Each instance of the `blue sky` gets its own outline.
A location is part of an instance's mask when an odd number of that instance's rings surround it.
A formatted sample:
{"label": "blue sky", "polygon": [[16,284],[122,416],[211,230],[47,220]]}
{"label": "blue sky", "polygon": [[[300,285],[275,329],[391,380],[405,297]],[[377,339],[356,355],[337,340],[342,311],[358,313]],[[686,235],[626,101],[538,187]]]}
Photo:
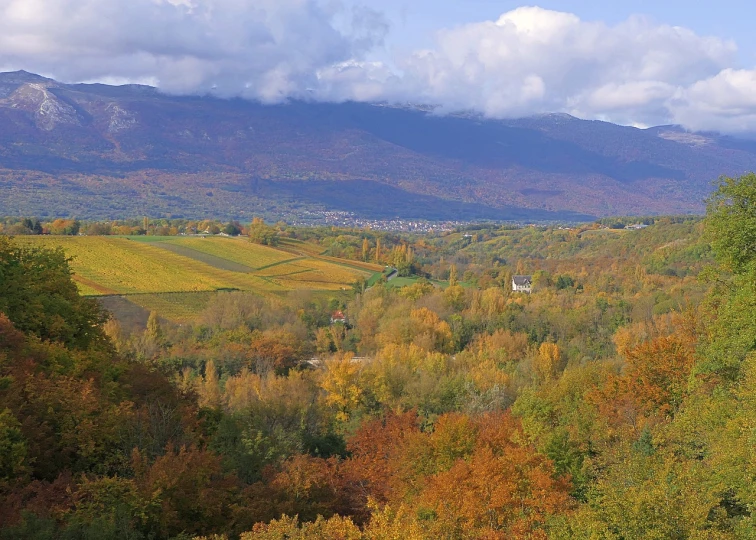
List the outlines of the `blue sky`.
{"label": "blue sky", "polygon": [[153,85],[168,93],[235,96],[272,103],[295,99],[431,104],[439,114],[469,110],[495,119],[553,112],[640,126],[676,123],[692,130],[756,131],[756,38],[752,28],[756,10],[751,2],[732,0],[539,0],[538,5],[491,0],[0,0],[0,70],[25,69],[68,82],[144,83]]}
{"label": "blue sky", "polygon": [[740,50],[739,58],[745,65],[756,64],[756,34],[753,23],[756,12],[756,2],[745,0],[569,0],[541,0],[537,2],[524,2],[496,0],[371,0],[366,3],[375,9],[386,13],[393,26],[386,45],[405,48],[426,47],[432,43],[432,35],[436,30],[465,23],[496,19],[501,14],[521,6],[534,5],[549,9],[574,13],[585,20],[598,20],[613,24],[623,21],[632,15],[645,15],[661,23],[690,28],[700,34],[735,40]]}

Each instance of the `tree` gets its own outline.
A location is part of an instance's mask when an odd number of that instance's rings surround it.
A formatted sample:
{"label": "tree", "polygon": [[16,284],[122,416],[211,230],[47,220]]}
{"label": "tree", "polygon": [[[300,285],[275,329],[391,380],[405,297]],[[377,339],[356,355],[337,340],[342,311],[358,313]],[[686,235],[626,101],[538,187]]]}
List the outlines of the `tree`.
{"label": "tree", "polygon": [[744,272],[756,258],[756,173],[750,173],[737,178],[724,177],[720,179],[716,190],[707,201],[707,212],[706,229],[717,258],[726,268],[736,273]]}
{"label": "tree", "polygon": [[22,433],[20,424],[10,409],[0,410],[0,486],[3,481],[11,481],[16,479],[22,474],[26,472],[27,467],[25,463],[27,456],[27,446]]}
{"label": "tree", "polygon": [[155,311],[151,311],[147,322],[146,333],[147,337],[159,344],[163,341],[163,333],[159,319],[158,315]]}
{"label": "tree", "polygon": [[560,363],[561,355],[559,348],[555,343],[544,342],[540,346],[537,353],[534,364],[535,371],[542,380],[549,380],[555,376]]}
{"label": "tree", "polygon": [[42,234],[43,231],[41,223],[36,219],[33,220],[29,218],[25,218],[22,222],[22,226],[29,231],[29,234],[33,234],[37,235]]}
{"label": "tree", "polygon": [[182,447],[177,450],[169,445],[164,455],[159,457],[151,464],[143,454],[135,450],[132,455],[132,467],[136,473],[135,481],[143,500],[148,501],[154,513],[151,517],[156,522],[154,527],[160,532],[156,536],[164,538],[173,537],[181,533],[200,534],[213,530],[218,530],[228,523],[231,513],[231,500],[236,482],[234,477],[223,474],[220,457],[206,450]]}
{"label": "tree", "polygon": [[565,275],[560,275],[557,279],[555,284],[557,289],[560,290],[573,287],[574,285],[574,280],[572,277]]}
{"label": "tree", "polygon": [[210,359],[205,366],[205,375],[201,382],[198,386],[199,402],[201,406],[212,408],[219,408],[221,404],[221,394],[218,373],[214,362]]}
{"label": "tree", "polygon": [[456,265],[452,265],[450,269],[449,284],[450,288],[456,286],[458,281],[458,277]]}
{"label": "tree", "polygon": [[348,421],[352,412],[362,403],[363,392],[358,383],[360,368],[359,364],[353,361],[351,353],[340,357],[336,357],[326,362],[321,386],[326,393],[325,398],[326,404],[333,406],[337,410],[336,418],[341,421]]}
{"label": "tree", "polygon": [[226,224],[223,230],[224,233],[230,236],[238,236],[241,232],[241,228],[237,223],[233,222],[228,222],[230,223]]}
{"label": "tree", "polygon": [[57,219],[50,224],[49,229],[50,233],[56,235],[77,235],[80,228],[80,224],[77,220]]}
{"label": "tree", "polygon": [[101,326],[109,317],[95,300],[80,296],[77,288],[71,277],[70,262],[61,248],[53,250],[20,246],[7,237],[0,237],[0,313],[5,313],[19,331],[32,333],[42,339],[63,342],[67,347],[86,348],[97,342],[103,343],[106,339]]}
{"label": "tree", "polygon": [[362,249],[362,257],[363,261],[367,261],[369,257],[369,250],[370,252],[369,242],[367,238],[363,238]]}
{"label": "tree", "polygon": [[273,227],[266,225],[262,218],[254,218],[248,230],[248,234],[250,242],[263,245],[274,246],[278,244],[278,238],[276,230]]}
{"label": "tree", "polygon": [[737,379],[740,366],[747,354],[756,348],[754,336],[756,305],[756,281],[754,277],[756,273],[756,174],[750,173],[737,178],[724,177],[720,179],[717,189],[707,202],[706,234],[721,266],[735,274],[729,282],[717,286],[709,304],[712,315],[710,330],[711,337],[706,347],[705,361],[699,363],[696,370],[702,373],[709,372],[733,380]]}
{"label": "tree", "polygon": [[380,263],[382,255],[381,250],[381,243],[380,238],[376,238],[375,257],[375,262]]}

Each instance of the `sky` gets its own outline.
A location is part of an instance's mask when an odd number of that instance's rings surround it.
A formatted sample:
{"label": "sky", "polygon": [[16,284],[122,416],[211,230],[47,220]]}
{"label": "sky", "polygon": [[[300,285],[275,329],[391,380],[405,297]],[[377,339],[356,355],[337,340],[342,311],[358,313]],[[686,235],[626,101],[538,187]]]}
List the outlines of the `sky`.
{"label": "sky", "polygon": [[756,131],[756,39],[751,27],[756,3],[732,0],[611,0],[541,0],[536,4],[483,0],[0,0],[0,71],[23,69],[68,82],[144,83],[153,85],[168,93],[242,97],[268,103],[297,99],[339,102],[347,100],[433,105],[437,114],[467,110],[493,119],[556,112],[638,126],[678,123],[692,130],[715,130],[731,133]]}

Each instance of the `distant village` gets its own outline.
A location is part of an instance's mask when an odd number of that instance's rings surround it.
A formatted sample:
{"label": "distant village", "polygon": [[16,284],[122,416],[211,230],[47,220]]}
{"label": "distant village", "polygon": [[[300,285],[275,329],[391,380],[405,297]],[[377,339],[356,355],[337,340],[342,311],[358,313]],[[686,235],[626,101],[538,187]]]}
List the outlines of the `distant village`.
{"label": "distant village", "polygon": [[309,211],[290,223],[295,226],[311,226],[315,224],[323,224],[346,228],[368,228],[373,230],[382,231],[415,232],[419,233],[452,231],[459,227],[468,225],[473,222],[459,221],[430,221],[411,219],[402,219],[398,218],[386,220],[377,220],[362,218],[351,212],[339,211]]}

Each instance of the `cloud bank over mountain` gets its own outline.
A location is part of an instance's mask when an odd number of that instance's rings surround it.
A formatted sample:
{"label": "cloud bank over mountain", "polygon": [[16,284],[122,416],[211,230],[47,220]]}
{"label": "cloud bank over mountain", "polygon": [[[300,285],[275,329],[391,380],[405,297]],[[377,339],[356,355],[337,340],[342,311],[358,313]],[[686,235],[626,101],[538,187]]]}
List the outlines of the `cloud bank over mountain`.
{"label": "cloud bank over mountain", "polygon": [[142,82],[154,85],[169,93],[209,93],[275,102],[293,98],[336,101],[353,100],[435,104],[440,112],[474,111],[496,119],[548,112],[566,112],[576,116],[639,125],[678,123],[693,129],[715,129],[735,132],[756,130],[756,71],[737,64],[737,44],[724,38],[697,35],[691,30],[635,16],[617,24],[582,20],[575,14],[522,6],[497,18],[437,31],[433,48],[397,54],[388,63],[375,54],[391,30],[387,17],[369,7],[347,8],[337,1],[295,0],[7,0],[0,0],[0,68],[33,70],[66,81]]}

